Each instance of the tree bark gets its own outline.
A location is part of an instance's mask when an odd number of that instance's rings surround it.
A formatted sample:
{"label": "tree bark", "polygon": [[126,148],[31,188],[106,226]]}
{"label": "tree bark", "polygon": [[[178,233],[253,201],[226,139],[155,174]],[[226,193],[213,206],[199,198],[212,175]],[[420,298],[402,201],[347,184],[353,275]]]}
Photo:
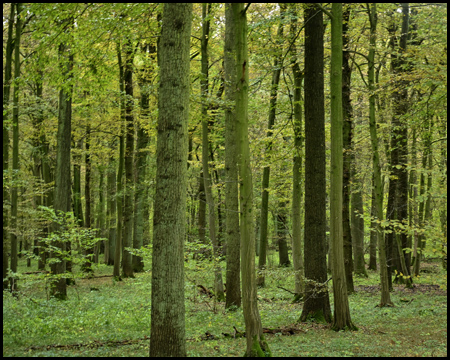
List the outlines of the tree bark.
{"label": "tree bark", "polygon": [[342,99],[343,129],[342,133],[343,139],[343,181],[342,212],[343,232],[344,260],[347,289],[349,294],[354,292],[353,275],[354,265],[352,255],[352,236],[350,224],[350,180],[353,155],[352,152],[352,137],[353,119],[351,99],[350,95],[351,91],[351,69],[349,61],[350,57],[350,52],[348,51],[349,41],[348,32],[350,16],[350,5],[347,4],[341,18],[342,24]]}
{"label": "tree bark", "polygon": [[[298,20],[296,14],[291,14],[290,38],[293,43],[291,50],[291,60],[294,83],[293,106],[294,151],[293,162],[293,179],[292,202],[292,251],[293,265],[295,273],[295,287],[294,292],[295,294],[294,301],[298,301],[303,297],[304,289],[304,269],[301,238],[302,226],[302,217],[301,215],[303,195],[302,167],[303,159],[303,145],[302,120],[301,91],[303,78],[303,74],[298,63],[297,52],[297,48],[295,42],[295,37],[297,34],[297,26]],[[291,7],[295,12],[295,3]]]}
{"label": "tree bark", "polygon": [[[17,174],[19,171],[19,82],[15,82],[13,89],[13,102],[12,123],[13,131],[12,168],[13,172],[12,179],[17,181]],[[18,192],[17,185],[13,185],[11,188],[11,213],[10,230],[11,228],[10,237],[11,269],[13,273],[17,273],[18,256],[17,237]],[[22,6],[19,2],[10,6],[16,6],[17,20],[15,25],[14,58],[14,79],[20,79],[20,46],[22,27],[22,22],[21,18],[24,14],[20,14],[22,10]],[[14,276],[10,278],[11,291],[17,290],[17,280]]]}
{"label": "tree bark", "polygon": [[247,18],[243,3],[232,3],[232,13],[235,24],[236,77],[236,105],[237,135],[239,152],[238,165],[240,184],[240,218],[241,252],[242,298],[247,343],[246,356],[252,356],[270,354],[270,350],[263,336],[261,320],[258,309],[255,273],[255,238],[253,216],[253,193],[248,134],[248,74],[249,60],[247,46]]}
{"label": "tree bark", "polygon": [[318,9],[312,4],[306,4],[304,10],[305,32],[305,82],[304,86],[305,98],[305,215],[304,246],[305,282],[305,300],[300,318],[302,322],[312,318],[322,322],[331,322],[331,313],[327,283],[326,244],[326,181],[325,166],[326,162],[325,153],[324,77],[323,16],[322,11]]}
{"label": "tree bark", "polygon": [[123,220],[124,228],[122,254],[122,265],[123,277],[134,277],[132,262],[132,254],[126,248],[133,248],[133,211],[134,187],[133,164],[134,140],[134,120],[132,112],[133,110],[133,83],[132,79],[133,73],[133,64],[134,50],[131,41],[127,40],[125,47],[125,55],[126,57],[124,71],[125,99],[125,117],[126,145],[124,157],[125,182],[124,187],[124,197]]}
{"label": "tree bark", "polygon": [[165,3],[162,21],[162,29],[159,46],[160,66],[159,112],[158,117],[156,192],[155,192],[152,269],[150,356],[174,356],[178,357],[186,356],[185,331],[185,304],[184,289],[185,285],[184,268],[184,248],[186,220],[187,163],[188,155],[188,141],[189,91],[190,39],[192,15],[192,4],[183,4]]}
{"label": "tree bark", "polygon": [[[57,151],[54,208],[56,213],[62,215],[71,210],[71,138],[72,92],[73,86],[70,82],[72,81],[73,55],[67,45],[62,43],[59,47],[59,56],[63,78],[66,83],[64,87],[60,89],[59,98],[58,128],[57,137]],[[66,264],[63,258],[63,254],[66,250],[66,245],[63,241],[58,241],[54,244],[62,253],[58,255],[53,254],[59,261],[51,266],[51,272],[55,275],[60,275],[64,273],[66,269]],[[61,277],[52,282],[51,289],[52,295],[57,298],[63,300],[67,298],[66,283],[66,279]],[[54,231],[60,228],[55,224]],[[74,19],[70,18],[68,21],[72,23]]]}
{"label": "tree bark", "polygon": [[343,103],[342,98],[342,61],[343,55],[342,48],[343,44],[342,37],[342,3],[333,3],[332,8],[331,31],[331,68],[330,81],[331,103],[331,165],[330,208],[330,233],[333,253],[332,260],[333,294],[334,292],[334,315],[332,325],[333,330],[338,331],[347,329],[354,330],[356,329],[351,320],[348,298],[348,294],[346,278],[346,270],[344,262],[343,221],[343,208],[342,204],[343,190],[343,138],[342,134],[343,112],[342,107]]}
{"label": "tree bark", "polygon": [[[3,94],[3,119],[5,120],[9,118],[9,109],[8,109],[10,97],[12,69],[13,37],[15,6],[12,2],[10,5],[10,15],[8,21],[8,31],[5,55],[5,60]],[[7,229],[8,227],[8,212],[5,206],[3,208],[3,258],[3,290],[8,289],[8,265],[9,259],[8,255],[10,240],[10,235]],[[3,120],[3,172],[9,172],[9,130],[7,126],[7,122]],[[3,186],[3,203],[9,202],[10,196],[6,186]]]}
{"label": "tree bark", "polygon": [[378,148],[378,144],[377,127],[375,115],[375,82],[374,69],[375,61],[376,39],[377,17],[376,4],[367,5],[369,17],[370,27],[370,45],[368,58],[369,62],[368,78],[370,95],[369,98],[369,122],[373,161],[374,185],[374,213],[376,220],[376,228],[379,257],[381,292],[381,296],[380,307],[391,306],[393,305],[390,298],[388,278],[385,245],[381,223],[383,219],[383,187],[381,177],[381,169]]}
{"label": "tree bark", "polygon": [[237,125],[236,121],[235,104],[236,64],[235,37],[234,30],[235,24],[230,3],[225,4],[225,36],[224,55],[225,97],[228,105],[225,109],[225,208],[226,228],[225,237],[227,254],[226,259],[226,283],[227,287],[225,308],[241,307],[240,267],[240,245],[239,212],[238,175],[237,162],[238,164],[238,156],[236,142],[237,135],[236,130]]}

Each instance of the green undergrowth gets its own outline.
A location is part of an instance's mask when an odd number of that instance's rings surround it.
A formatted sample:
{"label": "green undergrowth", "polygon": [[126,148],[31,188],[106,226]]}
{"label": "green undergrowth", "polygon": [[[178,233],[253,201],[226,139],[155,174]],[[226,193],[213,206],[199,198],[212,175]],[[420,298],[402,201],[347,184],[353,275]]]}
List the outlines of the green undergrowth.
{"label": "green undergrowth", "polygon": [[[437,264],[423,264],[433,269],[414,279],[417,286],[414,290],[405,289],[403,285],[395,285],[391,297],[395,307],[377,308],[380,299],[378,274],[369,271],[369,278],[355,277],[356,292],[349,297],[352,321],[360,330],[335,332],[326,325],[311,322],[295,324],[301,313],[303,302],[292,304],[293,278],[292,268],[279,268],[271,265],[266,272],[266,287],[258,290],[258,302],[263,327],[276,333],[264,334],[273,356],[447,356],[447,316],[446,275]],[[134,279],[113,282],[112,277],[78,278],[76,285],[68,287],[68,301],[60,301],[46,298],[45,278],[38,274],[22,275],[19,284],[19,293],[14,297],[8,292],[3,292],[3,356],[148,356],[150,324],[151,272],[138,273]],[[242,310],[224,311],[224,303],[216,303],[214,298],[202,293],[198,284],[209,290],[213,290],[212,262],[207,261],[197,262],[190,259],[186,264],[185,298],[187,351],[189,356],[241,356],[245,352],[246,340],[241,337],[234,338],[234,327],[241,332],[245,331]],[[95,276],[112,275],[112,267],[94,265]],[[289,336],[275,329],[285,329],[296,328],[296,334]],[[32,271],[20,260],[19,273]],[[330,292],[333,286],[331,280],[328,284]],[[333,310],[333,298],[331,294],[331,305]]]}

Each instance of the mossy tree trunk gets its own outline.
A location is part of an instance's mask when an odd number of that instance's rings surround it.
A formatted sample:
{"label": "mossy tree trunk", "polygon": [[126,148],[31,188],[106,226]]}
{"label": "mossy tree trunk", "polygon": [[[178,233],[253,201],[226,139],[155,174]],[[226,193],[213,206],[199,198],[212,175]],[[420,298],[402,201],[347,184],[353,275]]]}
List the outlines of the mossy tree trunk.
{"label": "mossy tree trunk", "polygon": [[248,74],[249,60],[247,46],[247,23],[246,10],[243,3],[232,3],[232,14],[235,25],[236,76],[236,109],[238,152],[238,163],[240,187],[240,217],[241,253],[242,299],[247,343],[246,356],[263,356],[271,353],[263,336],[261,320],[258,309],[255,267],[255,244],[252,176],[248,135]]}
{"label": "mossy tree trunk", "polygon": [[351,320],[348,298],[347,284],[346,279],[346,270],[344,262],[343,221],[343,200],[343,142],[342,125],[343,121],[342,96],[342,62],[343,56],[342,47],[343,43],[342,38],[342,3],[332,3],[331,32],[331,68],[330,81],[331,103],[331,165],[330,208],[330,234],[333,254],[332,259],[332,269],[334,304],[334,315],[332,325],[333,330],[338,331],[347,329],[354,330],[355,328]]}
{"label": "mossy tree trunk", "polygon": [[162,29],[158,51],[160,58],[160,81],[158,105],[159,109],[158,120],[156,160],[157,164],[155,199],[154,203],[152,271],[150,357],[165,357],[169,356],[182,357],[186,356],[185,324],[185,308],[184,243],[186,236],[186,201],[187,179],[189,99],[190,81],[189,77],[190,55],[190,40],[192,16],[192,4],[165,3],[162,19]]}

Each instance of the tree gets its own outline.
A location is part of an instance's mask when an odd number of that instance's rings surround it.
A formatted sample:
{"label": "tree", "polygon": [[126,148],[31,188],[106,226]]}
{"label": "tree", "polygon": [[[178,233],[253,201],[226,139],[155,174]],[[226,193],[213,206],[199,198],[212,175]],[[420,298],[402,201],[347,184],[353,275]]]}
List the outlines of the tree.
{"label": "tree", "polygon": [[353,119],[351,99],[351,76],[352,70],[350,65],[349,38],[348,29],[349,31],[350,9],[349,3],[345,8],[342,17],[342,81],[342,104],[343,124],[342,128],[343,144],[343,180],[342,211],[344,258],[345,274],[348,293],[354,293],[353,276],[352,237],[350,222],[350,184],[351,164],[354,157],[352,153],[352,135]]}
{"label": "tree", "polygon": [[343,148],[342,125],[343,121],[342,98],[342,47],[343,43],[342,38],[342,3],[332,3],[331,32],[331,72],[330,76],[331,108],[331,161],[330,212],[330,231],[333,255],[332,258],[332,268],[334,303],[334,313],[332,329],[337,331],[347,329],[355,330],[351,320],[348,299],[344,260],[344,252],[342,214],[343,178]]}
{"label": "tree", "polygon": [[325,145],[324,104],[324,72],[323,62],[324,58],[323,47],[323,12],[311,4],[306,4],[304,10],[305,32],[305,74],[304,78],[305,108],[305,211],[304,240],[305,288],[304,303],[300,321],[305,321],[310,318],[328,322],[332,321],[327,284],[326,253],[326,239],[325,235],[326,219],[325,206],[326,202]]}
{"label": "tree", "polygon": [[369,122],[372,151],[374,190],[374,195],[373,199],[374,205],[373,210],[374,210],[377,239],[379,255],[381,292],[381,298],[380,307],[389,306],[393,306],[390,298],[387,269],[385,245],[381,223],[383,219],[383,188],[381,178],[381,170],[378,145],[377,127],[375,113],[375,60],[376,42],[377,20],[376,4],[367,5],[367,9],[369,17],[370,27],[370,37],[369,42],[370,44],[368,58],[368,81],[370,94],[369,99]]}
{"label": "tree", "polygon": [[[10,98],[11,79],[12,71],[13,39],[14,20],[15,8],[14,4],[10,4],[10,15],[8,21],[8,31],[5,55],[5,60],[3,92],[3,174],[7,173],[9,169],[9,134],[7,122],[8,116],[8,106]],[[3,289],[5,290],[8,286],[7,274],[8,270],[8,244],[10,240],[10,236],[7,230],[8,224],[8,213],[4,205],[3,210]],[[5,178],[3,178],[3,202],[9,202],[9,193],[5,184]]]}
{"label": "tree", "polygon": [[240,246],[239,213],[238,172],[236,164],[238,163],[238,158],[236,142],[236,124],[235,101],[236,68],[235,34],[235,22],[232,13],[232,7],[230,3],[225,4],[225,33],[224,56],[225,96],[226,97],[227,105],[225,109],[225,208],[226,228],[225,237],[227,253],[226,260],[226,281],[227,287],[225,308],[241,307],[240,261]]}
{"label": "tree", "polygon": [[[265,280],[264,272],[266,261],[267,239],[268,235],[268,223],[269,201],[269,194],[270,166],[265,166],[263,170],[262,189],[262,196],[260,218],[259,262],[258,267],[260,272],[257,282],[258,286],[264,286]],[[274,60],[270,93],[269,111],[267,131],[267,137],[271,139],[276,116],[277,96],[282,64],[282,54],[280,49],[276,49],[276,55],[274,56]],[[283,22],[281,22],[278,28],[277,37],[279,42],[283,36]],[[280,3],[280,18],[284,20],[285,5]],[[271,151],[272,145],[272,140],[269,140],[266,150],[267,154]],[[284,246],[286,243],[284,239]]]}
{"label": "tree", "polygon": [[[399,53],[395,54],[395,45],[396,47],[395,35],[396,24],[391,24],[389,31],[391,36],[390,43],[393,51],[391,54],[391,63],[394,77],[395,87],[392,95],[393,101],[392,131],[391,144],[391,159],[390,163],[392,170],[392,176],[389,177],[389,190],[387,220],[397,220],[399,225],[407,224],[408,216],[408,171],[406,167],[408,160],[408,126],[402,118],[408,113],[408,96],[407,81],[399,77],[404,73],[407,66],[405,59],[409,29],[409,4],[405,2],[402,6],[402,20],[401,33],[399,47]],[[394,231],[386,234],[387,255],[390,264],[388,274],[390,280],[391,272],[396,271],[396,280],[406,283],[407,287],[412,287],[412,281],[409,268],[410,266],[409,255],[405,255],[404,248],[408,247],[407,236],[406,231],[398,231],[401,229],[392,227]],[[402,272],[403,276],[399,276]]]}
{"label": "tree", "polygon": [[255,241],[253,211],[253,193],[248,134],[248,71],[249,61],[247,43],[247,18],[243,3],[232,4],[232,14],[235,28],[236,78],[236,91],[235,95],[237,127],[236,131],[238,142],[238,166],[240,186],[240,218],[241,252],[242,298],[247,343],[246,356],[264,356],[267,352],[270,356],[270,350],[262,332],[262,326],[257,304],[257,296],[255,273]]}
{"label": "tree", "polygon": [[207,18],[211,13],[211,4],[202,3],[202,27],[201,50],[202,56],[201,61],[202,79],[201,77],[202,109],[202,160],[203,176],[206,202],[208,206],[209,232],[213,250],[213,260],[215,263],[215,276],[214,278],[215,294],[218,301],[223,301],[225,298],[223,286],[221,267],[218,261],[218,241],[216,235],[216,226],[214,201],[212,193],[212,184],[208,162],[209,164],[208,115],[208,106],[207,102],[208,92],[208,67],[209,63],[208,56],[208,45],[210,22]]}
{"label": "tree", "polygon": [[[72,96],[73,86],[72,81],[73,59],[73,55],[67,43],[68,39],[66,41],[59,44],[59,58],[63,81],[59,93],[59,103],[58,122],[57,145],[55,192],[54,208],[57,215],[71,211],[71,128],[72,106]],[[52,273],[57,276],[53,282],[51,287],[53,296],[59,299],[63,300],[67,298],[66,279],[61,276],[66,271],[66,264],[63,255],[66,250],[66,244],[60,240],[54,242],[60,253],[53,254],[57,261],[51,267]],[[64,26],[66,23],[68,31],[70,31],[74,19],[70,17],[63,22]],[[55,224],[54,230],[58,230],[59,226]]]}
{"label": "tree", "polygon": [[[17,80],[14,82],[12,123],[13,129],[13,142],[12,165],[13,174],[12,181],[18,181],[19,164],[19,90],[20,86],[18,82],[20,78],[20,44],[22,28],[21,13],[22,4],[18,3],[15,4],[16,8],[17,18],[15,26],[14,55],[14,78]],[[17,272],[18,255],[17,238],[18,192],[18,186],[17,183],[11,188],[11,219],[10,226],[12,230],[10,233],[11,269],[13,273]],[[18,289],[14,275],[10,280],[12,292]]]}
{"label": "tree", "polygon": [[[295,37],[297,34],[297,13],[291,14],[290,36],[292,42],[291,55],[291,62],[294,81],[293,108],[294,151],[293,162],[293,170],[292,205],[292,251],[293,265],[295,273],[295,287],[294,291],[295,295],[294,302],[303,297],[304,287],[304,281],[303,276],[304,268],[302,252],[301,235],[302,231],[301,214],[303,194],[302,183],[303,144],[302,125],[301,88],[302,88],[303,74],[300,68],[297,56],[297,48],[295,42]],[[295,11],[295,5],[293,5],[291,10]]]}
{"label": "tree", "polygon": [[114,258],[114,265],[113,274],[115,278],[120,280],[120,271],[122,250],[123,236],[122,228],[123,228],[123,185],[124,149],[124,143],[123,122],[125,110],[125,104],[123,95],[125,91],[124,80],[124,72],[122,64],[122,59],[120,47],[120,43],[116,43],[119,71],[119,85],[121,97],[120,98],[120,114],[119,121],[120,125],[119,146],[119,154],[118,169],[116,185],[116,194],[117,198],[116,202],[117,208],[116,233],[116,240]]}
{"label": "tree", "polygon": [[185,284],[184,269],[184,250],[186,215],[187,163],[188,135],[187,130],[189,111],[189,92],[190,40],[192,13],[192,4],[181,4],[165,3],[162,19],[162,28],[159,47],[160,65],[159,107],[158,124],[156,190],[154,203],[152,273],[150,356],[186,356],[185,337],[185,321],[184,288]]}
{"label": "tree", "polygon": [[125,97],[125,113],[126,145],[124,157],[125,177],[125,189],[123,215],[124,231],[123,235],[122,260],[123,277],[134,277],[132,262],[132,254],[125,248],[131,248],[133,241],[133,201],[134,197],[133,192],[133,162],[134,140],[134,120],[132,112],[133,108],[133,63],[134,51],[131,40],[127,39],[125,46],[125,65],[124,69]]}

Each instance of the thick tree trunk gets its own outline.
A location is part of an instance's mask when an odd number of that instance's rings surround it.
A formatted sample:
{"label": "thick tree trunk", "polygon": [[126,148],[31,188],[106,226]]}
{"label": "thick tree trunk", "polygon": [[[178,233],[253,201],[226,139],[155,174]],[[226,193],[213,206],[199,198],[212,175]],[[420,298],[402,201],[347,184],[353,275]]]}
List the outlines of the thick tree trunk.
{"label": "thick tree trunk", "polygon": [[304,232],[305,300],[300,318],[302,322],[312,318],[320,321],[331,322],[331,313],[327,283],[326,244],[326,214],[325,131],[324,96],[324,81],[323,14],[312,4],[306,4],[304,10],[305,32],[305,82],[304,86],[305,100],[305,228]]}
{"label": "thick tree trunk", "polygon": [[164,8],[159,48],[160,64],[160,77],[157,149],[157,166],[153,224],[154,224],[153,239],[152,272],[150,356],[174,356],[179,357],[186,356],[185,331],[185,304],[184,289],[185,285],[184,266],[184,247],[186,224],[186,205],[188,141],[189,93],[190,38],[192,15],[192,4],[183,4],[165,3]]}
{"label": "thick tree trunk", "polygon": [[[343,216],[342,196],[343,198],[343,142],[342,125],[343,121],[342,98],[342,60],[343,56],[342,47],[342,3],[332,3],[332,9],[331,30],[331,68],[330,81],[331,103],[331,165],[330,208],[330,233],[333,253],[332,260],[333,294],[334,292],[334,315],[332,325],[333,330],[338,331],[347,329],[354,330],[355,328],[351,320],[348,298],[348,294],[346,278],[346,265],[344,261],[343,224],[342,218]],[[350,260],[351,258],[351,248],[350,250]]]}
{"label": "thick tree trunk", "polygon": [[226,262],[226,307],[228,309],[241,306],[240,267],[240,245],[239,212],[238,175],[237,162],[238,164],[238,156],[236,142],[236,116],[234,104],[235,100],[236,68],[236,53],[234,48],[235,44],[235,24],[232,15],[232,11],[231,4],[227,3],[225,6],[225,38],[224,53],[225,93],[226,101],[232,104],[225,108],[225,206],[226,230],[225,235],[227,255]]}

